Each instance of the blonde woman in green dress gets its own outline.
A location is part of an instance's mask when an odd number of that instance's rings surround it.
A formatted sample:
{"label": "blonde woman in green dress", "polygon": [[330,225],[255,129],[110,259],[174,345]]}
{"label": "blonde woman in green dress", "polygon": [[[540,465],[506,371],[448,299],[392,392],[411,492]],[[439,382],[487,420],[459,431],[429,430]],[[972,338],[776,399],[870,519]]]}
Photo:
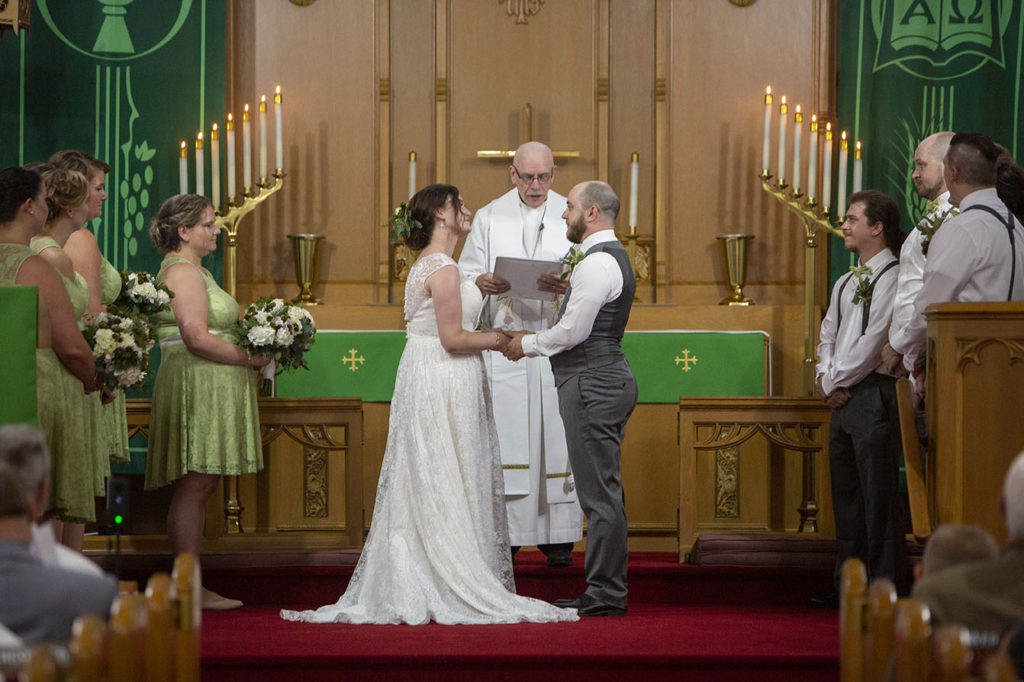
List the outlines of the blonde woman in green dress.
{"label": "blonde woman in green dress", "polygon": [[[215,491],[222,475],[255,474],[263,465],[254,368],[268,364],[270,357],[254,356],[237,346],[232,330],[240,315],[237,302],[219,287],[209,271],[202,266],[201,259],[215,251],[220,227],[208,198],[187,194],[168,198],[150,225],[150,237],[157,250],[166,253],[158,277],[174,294],[171,310],[152,317],[161,349],[161,360],[154,387],[146,477],[147,490],[172,484],[172,497],[167,520],[168,534],[173,554],[189,552],[199,556],[207,501]],[[203,588],[203,608],[222,610],[240,607],[241,601],[226,598]]]}
{"label": "blonde woman in green dress", "polygon": [[[82,412],[83,422],[78,440],[79,454],[74,460],[63,462],[63,469],[54,466],[54,491],[58,499],[68,499],[67,505],[57,505],[53,515],[55,536],[63,545],[81,551],[85,524],[95,521],[95,497],[105,495],[105,479],[109,472],[109,460],[101,453],[101,392],[87,395],[82,394],[69,385],[65,387]],[[86,177],[77,171],[49,167],[41,174],[47,189],[48,217],[42,233],[31,240],[30,247],[52,266],[61,277],[70,298],[79,328],[84,328],[89,293],[88,285],[80,273],[76,273],[69,257],[63,248],[71,234],[82,229],[88,214],[88,189]]]}
{"label": "blonde woman in green dress", "polygon": [[95,392],[99,385],[92,354],[77,324],[77,317],[62,276],[42,257],[35,254],[29,245],[32,238],[42,233],[48,220],[47,188],[37,172],[18,167],[0,170],[0,285],[37,286],[39,294],[36,354],[38,422],[52,456],[52,479],[48,514],[56,520],[55,535],[60,538],[61,519],[84,521],[95,507],[92,486],[81,484],[87,463],[83,434],[89,429],[82,406],[85,394]]}
{"label": "blonde woman in green dress", "polygon": [[[118,269],[104,257],[100,250],[96,235],[90,229],[83,229],[72,232],[63,248],[70,258],[76,273],[81,273],[89,287],[87,314],[92,315],[102,312],[118,297],[121,289],[121,278]],[[69,149],[55,153],[49,160],[50,165],[77,171],[86,176],[89,192],[86,201],[89,210],[86,218],[87,224],[102,215],[104,202],[107,198],[104,181],[111,167],[103,161],[85,152]],[[103,444],[111,461],[122,462],[130,460],[125,397],[123,391],[117,391],[112,402],[103,406],[101,424]]]}

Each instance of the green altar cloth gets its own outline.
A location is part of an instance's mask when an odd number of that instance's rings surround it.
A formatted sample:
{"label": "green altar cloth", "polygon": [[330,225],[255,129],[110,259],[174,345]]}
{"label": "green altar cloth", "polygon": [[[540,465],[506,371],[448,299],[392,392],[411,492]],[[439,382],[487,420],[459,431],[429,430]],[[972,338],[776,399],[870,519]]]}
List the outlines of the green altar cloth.
{"label": "green altar cloth", "polygon": [[3,350],[6,364],[4,398],[0,402],[0,424],[19,423],[37,426],[36,363],[36,350],[37,288],[33,286],[1,286],[0,291],[0,346]]}
{"label": "green altar cloth", "polygon": [[[676,403],[680,396],[760,396],[769,394],[769,336],[763,332],[674,331],[626,332],[622,346],[637,379],[640,403]],[[317,333],[316,342],[306,356],[310,371],[299,370],[278,376],[276,395],[280,397],[360,397],[365,402],[390,402],[393,392],[397,367],[406,340],[404,331],[321,331]]]}

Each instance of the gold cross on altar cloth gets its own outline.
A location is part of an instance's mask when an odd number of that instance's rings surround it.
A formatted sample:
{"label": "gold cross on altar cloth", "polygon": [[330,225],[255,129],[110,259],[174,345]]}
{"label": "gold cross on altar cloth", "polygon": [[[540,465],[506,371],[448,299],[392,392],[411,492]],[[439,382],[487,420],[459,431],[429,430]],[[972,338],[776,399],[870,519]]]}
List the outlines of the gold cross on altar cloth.
{"label": "gold cross on altar cloth", "polygon": [[687,348],[682,351],[682,357],[675,357],[675,363],[678,364],[683,363],[682,370],[687,372],[691,370],[690,364],[696,364],[699,359],[695,356],[690,356],[690,352]]}
{"label": "gold cross on altar cloth", "polygon": [[[525,107],[520,113],[520,139],[524,142],[533,140],[533,109],[531,103],[526,103]],[[515,154],[515,150],[478,150],[476,153],[477,158],[492,159],[498,159],[513,158]],[[580,154],[578,151],[553,151],[552,154],[555,160],[579,158]]]}
{"label": "gold cross on altar cloth", "polygon": [[355,357],[358,351],[354,348],[349,350],[349,356],[342,358],[342,364],[350,363],[348,367],[349,371],[356,371],[361,367],[357,366],[365,362],[365,358],[361,356]]}

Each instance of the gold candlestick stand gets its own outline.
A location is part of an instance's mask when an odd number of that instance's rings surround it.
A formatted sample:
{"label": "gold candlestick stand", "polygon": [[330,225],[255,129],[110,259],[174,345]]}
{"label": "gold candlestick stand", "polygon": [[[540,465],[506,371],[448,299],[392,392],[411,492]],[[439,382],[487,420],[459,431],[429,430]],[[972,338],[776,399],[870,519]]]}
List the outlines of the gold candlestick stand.
{"label": "gold candlestick stand", "polygon": [[[234,298],[236,297],[237,283],[236,256],[238,226],[240,221],[270,196],[282,187],[285,174],[281,168],[275,170],[272,183],[266,178],[261,178],[255,188],[248,187],[244,189],[240,204],[236,204],[233,198],[228,198],[227,211],[223,216],[218,213],[215,222],[225,231],[224,246],[224,278],[225,290]],[[238,476],[224,476],[225,507],[225,532],[229,534],[242,533],[241,516],[243,509],[239,501],[238,484]]]}
{"label": "gold candlestick stand", "polygon": [[[781,177],[777,182],[771,182],[772,176],[767,169],[763,169],[760,175],[763,189],[800,217],[805,229],[805,328],[803,367],[803,384],[805,395],[813,396],[815,392],[815,335],[813,310],[814,306],[816,237],[818,231],[842,236],[842,231],[831,224],[829,206],[821,207],[813,197],[804,197],[797,188],[791,189]],[[803,453],[802,486],[803,500],[799,508],[801,519],[810,519],[810,523],[801,522],[800,530],[806,532],[817,532],[817,511],[814,454]]]}
{"label": "gold candlestick stand", "polygon": [[805,328],[803,367],[803,384],[805,395],[813,396],[814,392],[815,348],[814,309],[816,239],[818,230],[842,237],[842,231],[831,223],[828,205],[822,208],[813,197],[806,197],[797,189],[790,188],[782,178],[772,183],[772,174],[765,168],[760,175],[763,190],[779,201],[802,220],[805,231]]}
{"label": "gold candlestick stand", "polygon": [[630,226],[628,236],[618,238],[626,249],[637,285],[634,297],[634,302],[640,302],[640,285],[647,284],[651,286],[651,303],[656,302],[654,263],[655,263],[655,238],[650,235],[637,235],[636,226]]}

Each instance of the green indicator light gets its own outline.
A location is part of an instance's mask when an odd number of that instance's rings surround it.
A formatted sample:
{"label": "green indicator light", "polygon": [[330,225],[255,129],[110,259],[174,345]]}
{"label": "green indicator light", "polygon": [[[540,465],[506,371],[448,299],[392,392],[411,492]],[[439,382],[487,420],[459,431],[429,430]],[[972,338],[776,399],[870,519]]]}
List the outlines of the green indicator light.
{"label": "green indicator light", "polygon": [[123,516],[118,514],[114,518],[115,524],[119,525],[122,524],[123,520]]}

